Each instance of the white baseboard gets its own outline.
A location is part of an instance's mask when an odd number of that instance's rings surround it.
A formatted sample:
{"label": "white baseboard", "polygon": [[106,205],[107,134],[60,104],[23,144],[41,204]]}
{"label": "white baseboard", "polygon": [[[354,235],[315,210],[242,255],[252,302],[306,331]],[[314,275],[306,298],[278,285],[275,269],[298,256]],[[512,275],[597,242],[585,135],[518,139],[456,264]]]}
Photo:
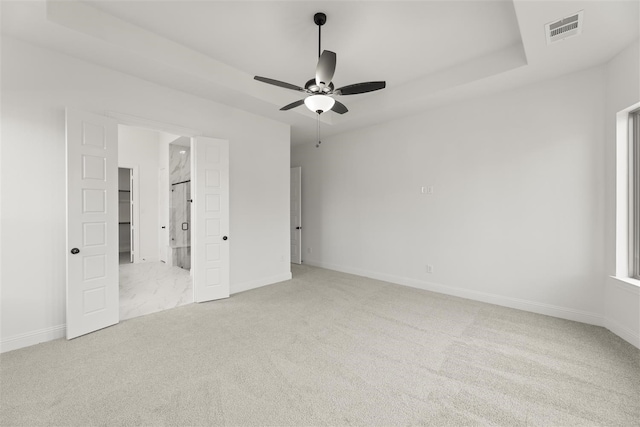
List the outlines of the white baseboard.
{"label": "white baseboard", "polygon": [[64,337],[66,333],[66,324],[56,326],[22,334],[0,340],[0,353],[2,353],[30,346],[44,342],[50,341]]}
{"label": "white baseboard", "polygon": [[631,344],[636,347],[640,349],[640,335],[635,332],[612,319],[604,318],[604,327],[613,333]]}
{"label": "white baseboard", "polygon": [[[640,335],[613,320],[604,318],[600,314],[586,312],[573,309],[503,296],[458,288],[414,279],[385,274],[331,264],[311,261],[305,261],[304,264],[371,278],[416,288],[488,303],[585,323],[603,327],[640,349]],[[66,325],[63,324],[7,338],[0,341],[0,353],[2,353],[64,337],[66,332]],[[244,282],[232,285],[233,294],[292,279],[292,274],[288,272],[256,280]]]}
{"label": "white baseboard", "polygon": [[637,280],[624,277],[618,277],[610,276],[605,284],[605,327],[612,332],[636,347],[640,349],[640,287]]}
{"label": "white baseboard", "polygon": [[[66,324],[55,326],[22,334],[0,340],[0,353],[6,352],[65,337],[66,331]],[[256,280],[244,282],[232,285],[233,293],[237,293],[292,279],[292,273],[288,272]]]}
{"label": "white baseboard", "polygon": [[369,271],[332,264],[310,261],[305,261],[305,264],[361,276],[434,292],[497,305],[550,316],[604,327],[604,320],[602,315],[584,311],[532,301],[465,289],[409,278]]}
{"label": "white baseboard", "polygon": [[269,285],[288,280],[292,278],[291,272],[286,272],[288,273],[284,273],[260,279],[233,284],[231,286],[232,291],[231,294],[242,292],[264,286]]}

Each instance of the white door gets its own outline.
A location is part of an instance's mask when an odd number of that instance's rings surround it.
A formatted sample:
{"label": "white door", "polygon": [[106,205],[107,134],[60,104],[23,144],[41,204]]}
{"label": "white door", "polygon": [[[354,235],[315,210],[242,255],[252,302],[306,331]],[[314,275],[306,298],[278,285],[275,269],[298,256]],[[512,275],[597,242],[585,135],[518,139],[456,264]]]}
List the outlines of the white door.
{"label": "white door", "polygon": [[84,112],[66,109],[67,188],[67,246],[66,335],[69,339],[118,323],[119,319],[118,232],[118,187],[117,124],[113,119]]}
{"label": "white door", "polygon": [[291,263],[301,264],[302,262],[301,256],[302,252],[301,235],[302,237],[301,210],[301,167],[293,167],[290,172],[290,219],[291,259]]}
{"label": "white door", "polygon": [[159,203],[159,221],[160,227],[158,231],[159,253],[159,258],[161,262],[168,263],[169,229],[169,180],[167,168],[160,168],[159,173],[159,192],[158,197]]}
{"label": "white door", "polygon": [[229,233],[229,150],[228,141],[205,137],[197,137],[192,139],[192,220],[192,262],[194,301],[201,302],[229,297],[229,242],[231,237]]}

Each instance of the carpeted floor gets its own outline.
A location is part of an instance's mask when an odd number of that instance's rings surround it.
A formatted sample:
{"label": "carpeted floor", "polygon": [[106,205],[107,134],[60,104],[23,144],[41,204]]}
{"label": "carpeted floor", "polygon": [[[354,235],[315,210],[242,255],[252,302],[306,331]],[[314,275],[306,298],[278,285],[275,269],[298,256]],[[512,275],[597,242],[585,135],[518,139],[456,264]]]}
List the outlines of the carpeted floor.
{"label": "carpeted floor", "polygon": [[365,425],[556,425],[640,426],[640,351],[605,329],[311,267],[293,266],[293,280],[237,294],[227,300],[186,306],[125,321],[120,324],[71,341],[58,340],[0,355],[0,421],[2,425]]}

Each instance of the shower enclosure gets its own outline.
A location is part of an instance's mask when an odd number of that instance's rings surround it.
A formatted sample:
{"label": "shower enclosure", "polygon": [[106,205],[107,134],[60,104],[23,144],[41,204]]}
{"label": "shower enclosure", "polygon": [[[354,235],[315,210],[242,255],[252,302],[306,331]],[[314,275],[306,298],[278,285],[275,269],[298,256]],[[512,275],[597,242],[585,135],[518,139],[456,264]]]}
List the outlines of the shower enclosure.
{"label": "shower enclosure", "polygon": [[171,211],[170,232],[173,261],[173,265],[185,269],[190,269],[191,265],[191,185],[190,181],[176,183],[171,185],[171,202],[170,207]]}
{"label": "shower enclosure", "polygon": [[169,144],[169,159],[170,199],[169,232],[171,252],[171,265],[190,270],[191,266],[191,191],[190,138],[181,137]]}

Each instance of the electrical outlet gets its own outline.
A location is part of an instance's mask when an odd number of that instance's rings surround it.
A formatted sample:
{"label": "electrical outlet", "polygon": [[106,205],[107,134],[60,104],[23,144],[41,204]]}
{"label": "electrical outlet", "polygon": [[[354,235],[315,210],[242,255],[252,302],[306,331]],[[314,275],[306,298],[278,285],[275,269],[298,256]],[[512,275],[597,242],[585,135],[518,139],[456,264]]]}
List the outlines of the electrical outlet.
{"label": "electrical outlet", "polygon": [[307,248],[307,253],[310,254],[312,253],[312,248],[310,247]]}
{"label": "electrical outlet", "polygon": [[434,272],[434,270],[433,265],[427,265],[426,268],[426,272],[430,274]]}
{"label": "electrical outlet", "polygon": [[434,192],[434,186],[422,186],[421,189],[421,193],[424,194],[433,194]]}

